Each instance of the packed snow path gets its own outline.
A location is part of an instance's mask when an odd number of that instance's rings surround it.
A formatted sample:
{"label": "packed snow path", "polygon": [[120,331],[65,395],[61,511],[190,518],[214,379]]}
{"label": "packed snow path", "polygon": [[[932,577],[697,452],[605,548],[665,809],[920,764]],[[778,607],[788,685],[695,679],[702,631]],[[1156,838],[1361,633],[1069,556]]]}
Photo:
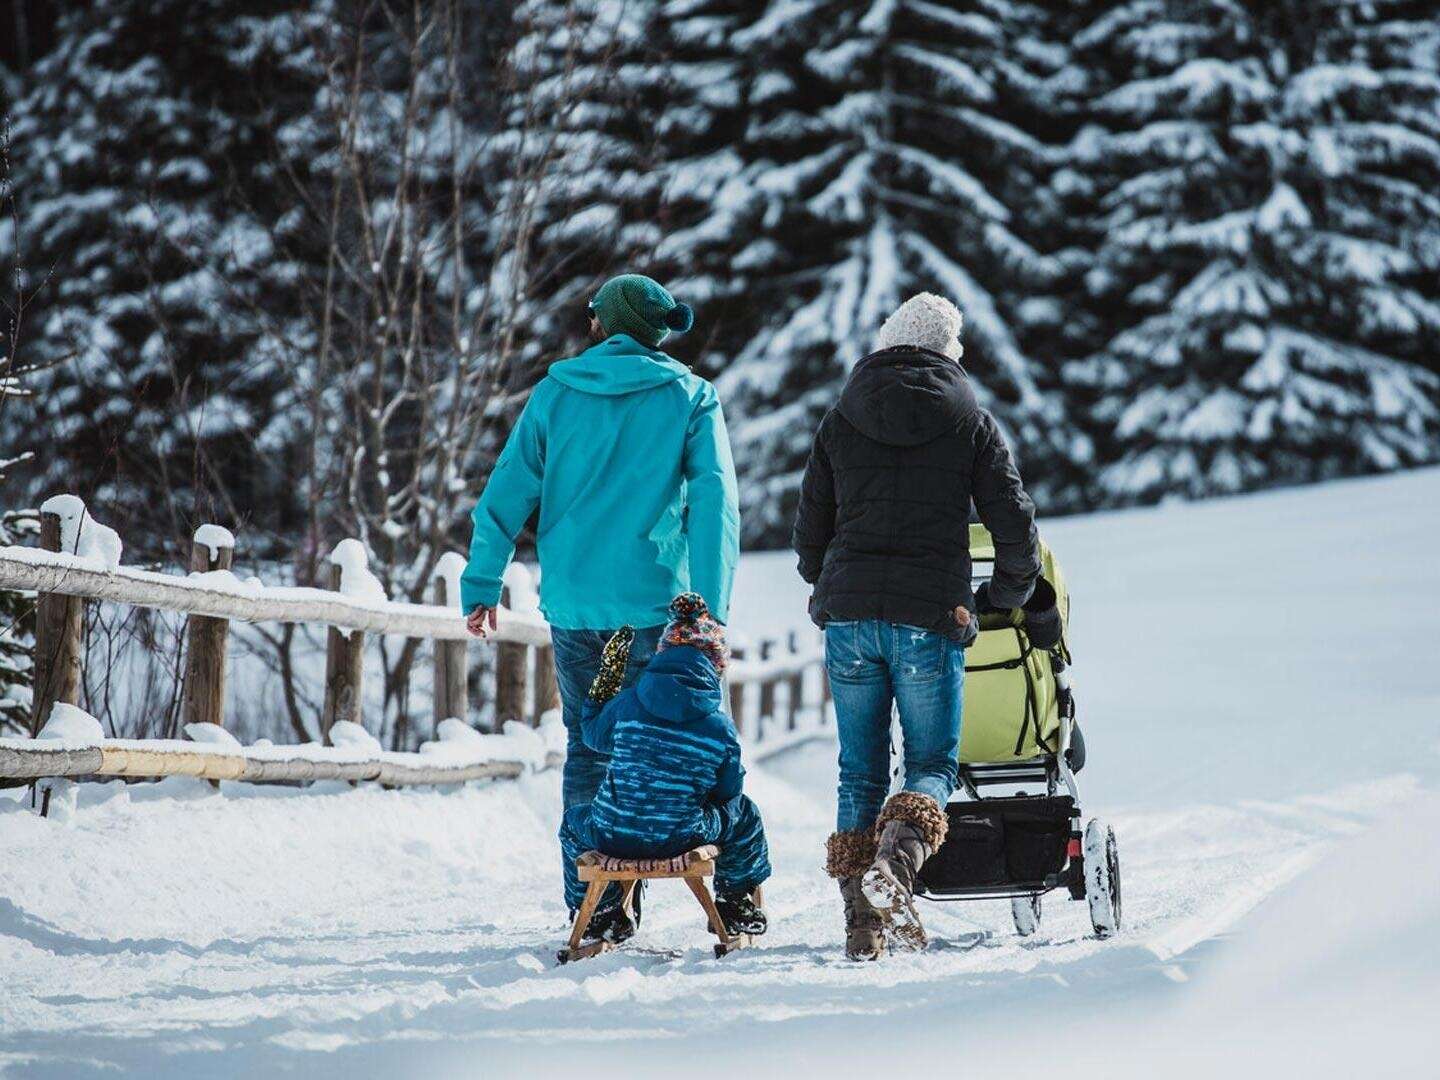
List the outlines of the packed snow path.
{"label": "packed snow path", "polygon": [[723,1036],[744,1041],[786,1039],[785,1027],[834,1032],[834,1022],[871,1024],[909,1003],[953,1003],[957,1019],[1023,1001],[1022,1011],[1064,1009],[1068,994],[1107,996],[1164,988],[1185,972],[1191,947],[1233,926],[1254,904],[1300,871],[1328,840],[1362,825],[1375,803],[1413,794],[1413,788],[1359,790],[1298,802],[1112,815],[1124,845],[1127,931],[1114,942],[1092,939],[1083,905],[1051,897],[1039,936],[1015,938],[1005,903],[926,906],[923,913],[943,946],[861,967],[843,960],[835,886],[819,870],[817,852],[830,823],[820,804],[773,777],[755,775],[753,789],[770,823],[777,875],[768,889],[774,926],[760,948],[715,962],[694,901],[677,883],[653,883],[636,948],[561,968],[553,962],[565,925],[554,882],[559,853],[553,839],[554,775],[447,794],[350,790],[300,794],[237,787],[215,796],[202,781],[179,779],[126,793],[119,783],[89,792],[69,827],[21,813],[2,816],[6,867],[28,870],[0,899],[0,970],[5,971],[3,1050],[20,1062],[32,1055],[66,1073],[87,1061],[193,1076],[198,1053],[228,1052],[207,1068],[258,1075],[287,1064],[328,1075],[353,1074],[358,1062],[483,1061],[512,1067],[570,1057],[581,1045],[623,1037]]}
{"label": "packed snow path", "polygon": [[[1093,761],[1081,777],[1085,808],[1116,825],[1124,869],[1126,930],[1110,942],[1091,938],[1084,906],[1052,893],[1037,937],[1016,938],[1004,902],[922,907],[938,948],[863,966],[843,961],[838,896],[819,866],[832,812],[833,748],[816,744],[751,771],[750,789],[765,813],[778,875],[766,889],[774,926],[759,948],[715,962],[694,901],[676,883],[653,883],[636,948],[561,968],[552,961],[566,921],[557,890],[557,774],[442,793],[317,787],[302,791],[184,781],[86,787],[75,810],[48,821],[0,800],[0,1070],[22,1075],[101,1075],[116,1066],[150,1075],[547,1075],[562,1066],[606,1074],[657,1075],[667,1064],[655,1043],[701,1075],[767,1075],[805,1065],[881,1063],[895,1048],[965,1076],[977,1062],[1014,1066],[1016,1054],[1083,1076],[1149,1075],[1160,1059],[1170,1074],[1203,1075],[1206,1050],[1165,1034],[1167,1011],[1221,996],[1207,1023],[1229,1041],[1259,1016],[1282,1064],[1304,1045],[1312,1076],[1347,1074],[1343,1051],[1373,1055],[1376,1032],[1403,1065],[1437,1049],[1434,1026],[1404,1012],[1434,998],[1440,907],[1425,845],[1371,839],[1417,823],[1434,838],[1440,690],[1413,650],[1440,639],[1440,573],[1430,555],[1440,502],[1440,471],[1060,524],[1047,531],[1073,580],[1079,694]],[[800,593],[787,583],[788,560],[764,555],[747,563],[741,606]],[[1419,987],[1309,955],[1336,940],[1363,964],[1382,956]],[[1353,997],[1306,1002],[1303,1037],[1275,1025],[1277,1002],[1319,989]],[[1266,929],[1265,912],[1278,903],[1283,927]],[[1371,851],[1391,852],[1391,862],[1367,866]]]}

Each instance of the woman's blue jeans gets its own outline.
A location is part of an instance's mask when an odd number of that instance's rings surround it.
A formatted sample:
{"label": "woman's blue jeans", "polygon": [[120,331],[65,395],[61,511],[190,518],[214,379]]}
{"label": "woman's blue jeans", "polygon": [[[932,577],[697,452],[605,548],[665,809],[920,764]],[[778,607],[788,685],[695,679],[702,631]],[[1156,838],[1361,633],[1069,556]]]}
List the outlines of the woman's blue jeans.
{"label": "woman's blue jeans", "polygon": [[840,742],[837,829],[844,831],[872,828],[889,792],[891,704],[898,706],[904,753],[904,790],[925,793],[944,807],[957,783],[965,647],[942,634],[876,619],[850,622],[829,622],[825,629],[826,665],[831,684]]}

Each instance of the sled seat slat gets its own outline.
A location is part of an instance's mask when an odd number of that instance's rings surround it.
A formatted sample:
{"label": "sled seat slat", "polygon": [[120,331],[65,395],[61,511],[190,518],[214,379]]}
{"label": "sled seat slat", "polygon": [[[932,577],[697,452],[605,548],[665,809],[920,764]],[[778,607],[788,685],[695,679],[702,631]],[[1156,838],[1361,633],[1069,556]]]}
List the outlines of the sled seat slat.
{"label": "sled seat slat", "polygon": [[577,860],[580,881],[621,881],[660,878],[713,876],[715,859],[720,851],[715,845],[703,845],[673,857],[654,859],[623,859],[592,850],[581,855]]}

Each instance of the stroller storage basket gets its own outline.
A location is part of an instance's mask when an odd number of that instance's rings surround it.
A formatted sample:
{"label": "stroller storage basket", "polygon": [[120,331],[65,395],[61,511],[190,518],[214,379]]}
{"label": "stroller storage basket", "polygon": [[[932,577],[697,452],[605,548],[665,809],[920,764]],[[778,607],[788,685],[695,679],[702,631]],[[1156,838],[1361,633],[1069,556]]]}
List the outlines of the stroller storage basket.
{"label": "stroller storage basket", "polygon": [[1049,796],[1021,796],[949,803],[945,810],[950,823],[947,838],[936,853],[924,864],[919,875],[920,892],[932,897],[986,894],[997,895],[1042,891],[1067,883],[1068,844],[1078,824],[1078,811],[1073,799],[1066,795]]}

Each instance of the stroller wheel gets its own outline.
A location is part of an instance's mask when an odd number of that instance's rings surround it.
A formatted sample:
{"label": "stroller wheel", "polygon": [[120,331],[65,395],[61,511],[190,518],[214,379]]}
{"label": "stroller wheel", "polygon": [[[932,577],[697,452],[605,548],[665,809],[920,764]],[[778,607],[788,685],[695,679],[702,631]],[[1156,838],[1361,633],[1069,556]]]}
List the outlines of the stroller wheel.
{"label": "stroller wheel", "polygon": [[1086,826],[1083,843],[1083,859],[1086,895],[1090,911],[1092,926],[1097,937],[1106,938],[1117,932],[1121,925],[1121,883],[1117,844],[1113,829],[1099,819],[1092,819]]}
{"label": "stroller wheel", "polygon": [[1031,936],[1037,931],[1040,923],[1042,895],[1013,897],[1011,900],[1012,915],[1016,931],[1022,937]]}

